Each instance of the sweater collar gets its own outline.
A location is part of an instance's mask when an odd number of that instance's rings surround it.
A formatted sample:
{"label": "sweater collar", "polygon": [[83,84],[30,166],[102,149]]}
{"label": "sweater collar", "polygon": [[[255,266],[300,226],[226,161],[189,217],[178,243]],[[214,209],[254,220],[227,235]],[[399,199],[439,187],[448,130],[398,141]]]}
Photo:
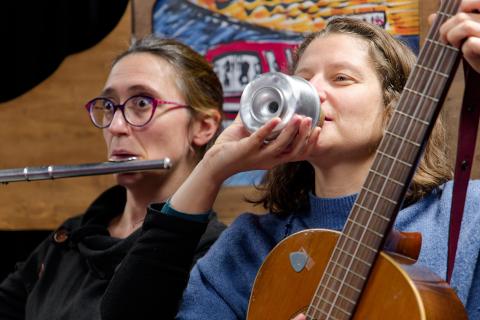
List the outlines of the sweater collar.
{"label": "sweater collar", "polygon": [[98,278],[105,279],[109,279],[113,274],[115,269],[121,261],[140,233],[140,228],[124,239],[112,238],[108,231],[109,222],[116,216],[122,213],[124,209],[126,201],[126,191],[124,187],[118,186],[114,186],[103,193],[97,198],[87,210],[83,216],[80,227],[72,232],[71,237],[72,241],[77,247],[80,253],[85,259],[90,269]]}
{"label": "sweater collar", "polygon": [[115,217],[122,213],[125,207],[126,201],[126,190],[123,186],[117,185],[108,189],[99,196],[89,207],[83,216],[81,224],[83,226],[92,225],[92,224],[104,226],[108,226],[108,223]]}
{"label": "sweater collar", "polygon": [[316,228],[327,228],[335,230],[341,230],[343,227],[348,217],[350,211],[358,195],[356,194],[333,198],[320,198],[311,193],[309,195],[310,210],[306,214],[304,219],[308,226]]}

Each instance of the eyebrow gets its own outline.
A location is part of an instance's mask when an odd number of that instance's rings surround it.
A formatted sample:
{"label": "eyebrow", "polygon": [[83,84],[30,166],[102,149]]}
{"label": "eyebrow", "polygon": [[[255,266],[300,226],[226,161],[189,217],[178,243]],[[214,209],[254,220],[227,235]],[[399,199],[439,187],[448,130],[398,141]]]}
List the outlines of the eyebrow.
{"label": "eyebrow", "polygon": [[[347,61],[344,61],[340,62],[334,62],[328,65],[328,69],[348,69],[352,71],[357,75],[361,75],[362,73],[361,69],[357,66]],[[315,66],[308,65],[306,66],[302,66],[302,68],[296,69],[293,74],[302,74],[306,73],[307,74],[314,73],[315,67]]]}
{"label": "eyebrow", "polygon": [[343,61],[345,62],[337,62],[332,64],[331,67],[336,69],[340,69],[345,68],[350,69],[358,73],[360,71],[359,67],[347,61]]}
{"label": "eyebrow", "polygon": [[[157,98],[159,98],[159,95],[157,91],[153,88],[149,86],[138,84],[140,85],[134,85],[127,88],[127,92],[131,94],[138,92],[143,92],[148,93],[153,95]],[[108,88],[104,88],[101,92],[101,96],[115,96],[117,92],[118,91],[111,87],[106,87]]]}

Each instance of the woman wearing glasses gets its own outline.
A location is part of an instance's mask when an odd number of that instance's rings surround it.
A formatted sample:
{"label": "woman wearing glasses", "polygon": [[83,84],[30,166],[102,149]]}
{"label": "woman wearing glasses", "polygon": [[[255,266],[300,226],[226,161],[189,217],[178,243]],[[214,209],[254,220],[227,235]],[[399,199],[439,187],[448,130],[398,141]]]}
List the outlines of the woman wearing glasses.
{"label": "woman wearing glasses", "polygon": [[[151,38],[140,40],[115,60],[101,95],[85,104],[94,125],[103,131],[109,161],[118,161],[134,158],[141,160],[170,158],[173,164],[170,170],[116,174],[117,185],[100,195],[83,215],[67,221],[38,247],[24,263],[0,285],[0,319],[106,319],[133,318],[144,319],[162,304],[174,309],[184,287],[191,264],[205,253],[223,229],[223,225],[206,213],[193,217],[185,216],[172,210],[162,213],[156,211],[158,204],[146,209],[152,203],[164,203],[186,178],[204,154],[207,145],[215,136],[220,127],[223,92],[218,78],[205,60],[190,48],[173,40]],[[128,295],[129,304],[123,303],[122,295]],[[160,314],[170,314],[164,310]]]}

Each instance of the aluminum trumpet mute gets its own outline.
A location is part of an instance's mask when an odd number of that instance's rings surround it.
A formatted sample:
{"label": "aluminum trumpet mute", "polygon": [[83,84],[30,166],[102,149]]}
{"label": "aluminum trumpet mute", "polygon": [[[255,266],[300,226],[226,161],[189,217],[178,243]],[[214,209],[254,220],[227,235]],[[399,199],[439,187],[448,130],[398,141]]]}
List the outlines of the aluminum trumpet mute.
{"label": "aluminum trumpet mute", "polygon": [[281,121],[267,138],[267,140],[272,140],[279,134],[295,114],[307,116],[312,118],[312,129],[323,124],[324,117],[321,111],[320,101],[316,90],[309,82],[302,78],[277,72],[261,74],[246,86],[242,94],[240,102],[240,114],[243,124],[250,132],[254,132],[270,120],[276,117],[280,117]]}

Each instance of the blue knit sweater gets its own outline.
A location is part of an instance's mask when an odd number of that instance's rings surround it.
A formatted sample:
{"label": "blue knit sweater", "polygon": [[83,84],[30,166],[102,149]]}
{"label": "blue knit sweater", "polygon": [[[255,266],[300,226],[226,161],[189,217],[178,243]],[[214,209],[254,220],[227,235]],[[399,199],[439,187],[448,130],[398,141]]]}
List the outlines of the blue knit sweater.
{"label": "blue knit sweater", "polygon": [[[325,228],[337,230],[342,229],[356,196],[352,196],[330,199],[310,197],[311,211],[304,213],[298,213],[287,216],[281,216],[270,214],[259,216],[251,214],[243,214],[226,230],[203,258],[199,260],[191,273],[191,277],[183,299],[177,319],[245,319],[250,294],[256,274],[266,256],[276,244],[290,234],[308,228]],[[418,231],[422,233],[422,247],[419,262],[441,277],[446,278],[448,230],[452,189],[453,184],[449,182],[436,190],[420,201],[402,210],[395,221],[396,228],[402,231]],[[470,319],[480,319],[480,181],[470,181],[451,285],[466,307]]]}

